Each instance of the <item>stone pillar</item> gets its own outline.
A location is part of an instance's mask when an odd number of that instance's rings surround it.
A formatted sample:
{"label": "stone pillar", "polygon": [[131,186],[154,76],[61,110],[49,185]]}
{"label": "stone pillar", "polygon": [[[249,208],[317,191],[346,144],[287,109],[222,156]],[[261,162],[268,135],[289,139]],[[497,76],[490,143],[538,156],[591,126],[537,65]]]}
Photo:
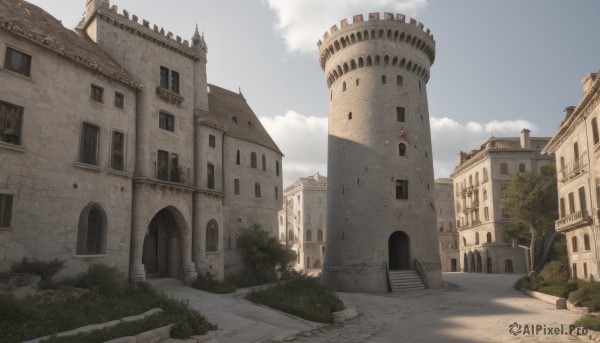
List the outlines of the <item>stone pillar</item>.
{"label": "stone pillar", "polygon": [[129,278],[131,282],[141,281],[145,281],[146,277],[145,268],[142,262],[142,257],[144,240],[148,225],[144,217],[144,213],[142,208],[143,190],[143,184],[134,184],[133,191],[132,221],[131,236],[130,263]]}

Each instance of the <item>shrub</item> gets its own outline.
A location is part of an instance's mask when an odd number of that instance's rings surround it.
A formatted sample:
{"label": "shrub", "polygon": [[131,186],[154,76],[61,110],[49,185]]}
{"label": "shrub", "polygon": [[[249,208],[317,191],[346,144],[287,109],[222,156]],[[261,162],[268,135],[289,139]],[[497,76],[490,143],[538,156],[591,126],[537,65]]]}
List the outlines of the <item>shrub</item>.
{"label": "shrub", "polygon": [[542,269],[539,274],[544,281],[552,283],[561,282],[566,282],[569,277],[567,270],[565,268],[563,263],[557,260],[555,260],[547,263]]}
{"label": "shrub", "polygon": [[600,331],[600,317],[590,315],[586,315],[581,317],[576,321],[573,323],[578,327],[584,327],[588,329],[596,331]]}
{"label": "shrub", "polygon": [[575,303],[579,302],[579,306],[590,307],[591,311],[596,311],[600,310],[600,284],[593,281],[577,280],[577,289],[571,292],[568,298],[571,303]]}
{"label": "shrub", "polygon": [[237,240],[237,246],[245,265],[245,270],[239,278],[239,286],[250,286],[272,282],[277,280],[277,276],[275,271],[278,266],[284,271],[288,270],[292,267],[295,260],[295,253],[281,244],[276,237],[270,237],[269,232],[262,230],[259,225],[254,225],[248,228],[242,229],[240,235]]}
{"label": "shrub", "polygon": [[226,281],[222,281],[216,280],[211,274],[207,273],[204,275],[200,275],[192,282],[192,287],[208,292],[220,294],[227,294],[235,292],[238,288],[234,284]]}
{"label": "shrub", "polygon": [[318,279],[304,274],[297,274],[289,279],[290,280],[264,290],[251,292],[246,297],[248,300],[268,306],[300,317],[308,320],[329,323],[333,321],[333,312],[344,310],[344,305],[337,295],[320,283]]}
{"label": "shrub", "polygon": [[100,264],[95,264],[90,267],[87,272],[80,274],[73,279],[69,281],[73,286],[83,288],[94,290],[104,295],[111,296],[120,294],[124,291],[125,282],[116,267],[112,267]]}
{"label": "shrub", "polygon": [[33,259],[23,258],[23,260],[12,265],[11,268],[11,273],[20,273],[31,274],[40,276],[42,280],[48,280],[62,269],[63,269],[64,261],[59,260],[55,259],[51,261],[41,261],[37,259]]}

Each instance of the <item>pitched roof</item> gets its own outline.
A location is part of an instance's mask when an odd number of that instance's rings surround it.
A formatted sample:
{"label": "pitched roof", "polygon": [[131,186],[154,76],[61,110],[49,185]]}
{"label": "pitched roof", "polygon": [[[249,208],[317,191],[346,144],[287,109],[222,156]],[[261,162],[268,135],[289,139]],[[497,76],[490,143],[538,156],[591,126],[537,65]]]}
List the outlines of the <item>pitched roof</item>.
{"label": "pitched roof", "polygon": [[283,154],[263,126],[256,115],[247,103],[243,95],[225,89],[211,84],[209,84],[208,98],[209,110],[204,116],[216,120],[225,131],[226,135],[255,143],[266,147],[280,154]]}
{"label": "pitched roof", "polygon": [[38,45],[53,51],[81,65],[136,88],[141,89],[141,85],[136,82],[125,70],[89,38],[80,36],[75,32],[64,27],[61,22],[40,8],[23,0],[0,0],[0,27]]}

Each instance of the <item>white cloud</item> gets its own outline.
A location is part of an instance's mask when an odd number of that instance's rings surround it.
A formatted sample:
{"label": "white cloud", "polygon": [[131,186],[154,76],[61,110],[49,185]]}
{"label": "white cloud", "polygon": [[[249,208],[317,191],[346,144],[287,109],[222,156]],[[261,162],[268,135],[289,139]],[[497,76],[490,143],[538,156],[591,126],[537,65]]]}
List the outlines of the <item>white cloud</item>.
{"label": "white cloud", "polygon": [[525,120],[512,120],[502,121],[494,120],[488,123],[478,123],[473,121],[463,124],[447,117],[439,118],[431,117],[431,129],[434,164],[434,168],[436,177],[448,177],[452,172],[457,163],[459,151],[470,151],[478,147],[488,139],[493,136],[499,137],[506,136],[518,136],[521,130],[525,128],[535,131],[536,127],[533,123]]}
{"label": "white cloud", "polygon": [[[271,136],[285,155],[283,166],[284,187],[291,184],[301,177],[306,177],[317,172],[327,176],[327,118],[304,115],[290,110],[283,115],[274,117],[260,117],[261,121]],[[463,124],[447,117],[438,118],[432,117],[430,121],[432,138],[434,166],[436,178],[449,176],[456,166],[458,153],[462,150],[467,152],[478,147],[491,137],[519,136],[521,130],[525,128],[532,130],[535,137],[536,125],[526,120],[510,120],[502,121],[496,120],[486,123],[471,121]]]}
{"label": "white cloud", "polygon": [[359,14],[368,15],[365,11],[372,12],[386,12],[400,13],[410,16],[415,16],[417,10],[426,7],[428,0],[298,0],[266,0],[269,7],[276,12],[277,18],[276,28],[283,37],[289,51],[296,51],[314,53],[317,41],[322,38],[324,32],[335,24],[339,25],[340,20],[348,18],[350,22],[353,15]]}
{"label": "white cloud", "polygon": [[326,117],[307,116],[290,110],[281,116],[271,117],[261,117],[260,119],[263,125],[285,155],[283,162],[283,177],[284,187],[294,182],[299,178],[308,176],[318,172],[323,175],[327,175],[327,133],[328,123]]}

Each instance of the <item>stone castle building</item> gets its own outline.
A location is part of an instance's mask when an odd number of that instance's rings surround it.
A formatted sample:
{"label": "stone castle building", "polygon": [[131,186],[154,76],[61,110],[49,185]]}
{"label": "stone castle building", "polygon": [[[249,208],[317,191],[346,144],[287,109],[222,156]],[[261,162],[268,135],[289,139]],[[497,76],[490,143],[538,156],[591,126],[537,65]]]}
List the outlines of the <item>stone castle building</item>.
{"label": "stone castle building", "polygon": [[455,218],[454,203],[453,184],[452,179],[446,178],[440,178],[435,180],[435,197],[437,216],[437,222],[439,247],[441,268],[442,272],[455,272],[459,271],[459,257],[458,242],[459,236],[454,224]]}
{"label": "stone castle building", "polygon": [[275,236],[282,189],[281,166],[282,154],[241,95],[207,83],[206,68],[207,45],[197,29],[190,43],[126,11],[120,12],[106,0],[87,0],[84,16],[74,32],[64,28],[60,22],[38,7],[24,1],[0,0],[0,109],[0,270],[25,257],[66,260],[66,274],[81,272],[92,263],[115,265],[133,281],[155,276],[167,276],[189,280],[198,272],[210,272],[219,278],[237,270],[239,264],[235,249],[236,231],[257,223]]}
{"label": "stone castle building", "polygon": [[576,107],[566,107],[565,116],[558,129],[557,133],[544,148],[544,152],[555,154],[557,169],[557,177],[559,208],[559,218],[555,223],[555,229],[566,236],[567,248],[569,258],[571,277],[587,279],[593,276],[597,281],[600,275],[600,266],[598,254],[600,241],[598,235],[600,228],[600,136],[598,120],[600,120],[600,79],[597,73],[590,73],[582,79],[583,91],[583,98]]}
{"label": "stone castle building", "polygon": [[291,185],[285,188],[283,194],[283,210],[279,212],[279,233],[281,242],[285,244],[296,252],[297,259],[295,269],[310,272],[319,272],[322,267],[324,248],[324,240],[326,231],[327,199],[327,177],[317,174],[305,178],[301,178]]}
{"label": "stone castle building", "polygon": [[459,233],[460,261],[461,269],[466,272],[501,273],[527,273],[524,249],[518,247],[519,242],[514,242],[504,236],[503,226],[509,219],[500,207],[500,199],[502,198],[504,185],[510,181],[513,174],[520,172],[533,172],[540,176],[542,166],[553,163],[553,157],[540,153],[550,138],[544,137],[530,137],[530,130],[524,129],[519,137],[492,137],[479,147],[467,153],[461,151],[459,155],[459,163],[456,167],[452,176],[455,198],[456,226]]}
{"label": "stone castle building", "polygon": [[385,292],[392,286],[386,270],[418,270],[431,288],[442,287],[436,229],[434,186],[430,130],[426,88],[430,75],[429,69],[435,58],[435,42],[431,33],[413,19],[406,23],[403,15],[371,13],[366,21],[362,15],[354,16],[352,24],[342,19],[340,27],[334,25],[318,44],[321,64],[330,91],[329,98],[327,232],[323,276],[324,282],[340,291]]}

